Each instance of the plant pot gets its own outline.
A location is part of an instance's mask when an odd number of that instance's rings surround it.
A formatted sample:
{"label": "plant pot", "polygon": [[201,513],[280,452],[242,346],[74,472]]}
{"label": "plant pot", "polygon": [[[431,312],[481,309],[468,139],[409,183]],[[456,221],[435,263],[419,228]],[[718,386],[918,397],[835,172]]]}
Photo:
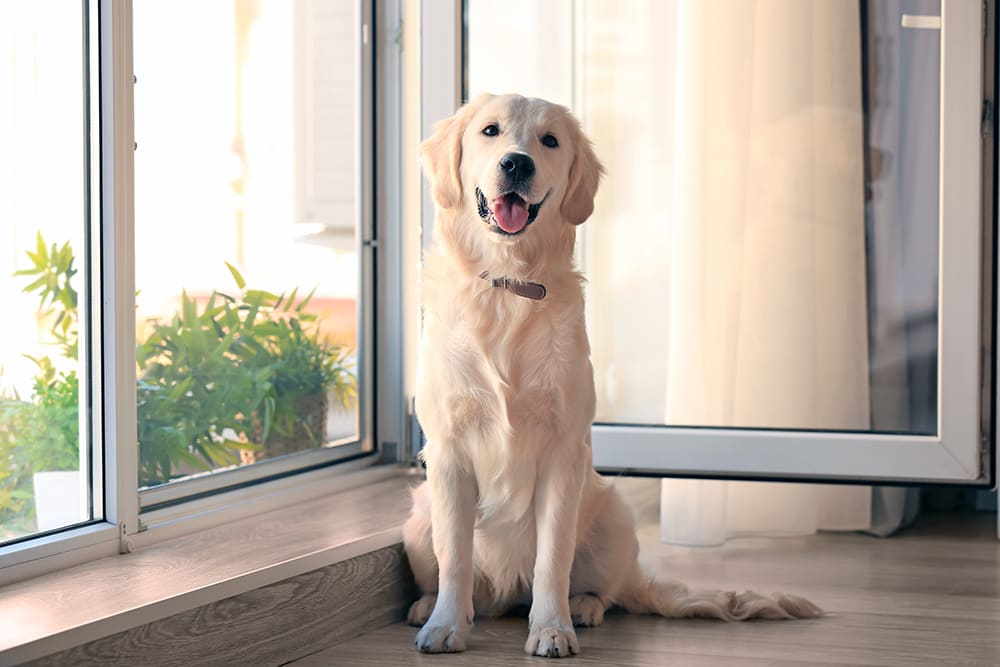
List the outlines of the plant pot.
{"label": "plant pot", "polygon": [[87,519],[85,505],[81,492],[81,479],[79,471],[44,471],[33,474],[34,497],[37,529],[39,532],[56,529],[78,523]]}
{"label": "plant pot", "polygon": [[243,464],[254,463],[267,458],[273,458],[322,446],[326,439],[326,422],[328,403],[326,391],[318,393],[303,395],[292,398],[290,402],[296,418],[290,432],[285,432],[273,425],[266,441],[264,441],[264,424],[260,413],[255,413],[251,421],[251,441],[255,443],[263,443],[263,450],[240,450],[240,457]]}

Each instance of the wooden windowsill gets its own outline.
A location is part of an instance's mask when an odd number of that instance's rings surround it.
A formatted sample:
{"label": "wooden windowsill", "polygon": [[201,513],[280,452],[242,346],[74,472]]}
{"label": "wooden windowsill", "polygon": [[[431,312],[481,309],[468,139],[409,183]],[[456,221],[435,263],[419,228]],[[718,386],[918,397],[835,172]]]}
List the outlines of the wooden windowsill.
{"label": "wooden windowsill", "polygon": [[412,472],[401,469],[386,479],[147,546],[129,554],[110,557],[0,588],[0,664],[17,664],[293,577],[401,542],[401,528],[410,504],[409,491],[419,477]]}

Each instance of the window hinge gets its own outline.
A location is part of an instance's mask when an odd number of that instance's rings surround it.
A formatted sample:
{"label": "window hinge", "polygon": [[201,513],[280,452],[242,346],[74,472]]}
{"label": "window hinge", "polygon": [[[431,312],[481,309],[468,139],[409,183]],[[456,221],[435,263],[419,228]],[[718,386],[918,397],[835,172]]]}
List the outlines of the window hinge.
{"label": "window hinge", "polygon": [[404,24],[402,20],[400,20],[393,33],[392,39],[393,43],[397,46],[401,52],[403,48],[403,28]]}
{"label": "window hinge", "polygon": [[[130,553],[134,550],[135,546],[130,537],[126,523],[121,523],[118,525],[119,531],[119,554],[126,554]],[[136,532],[139,533],[145,532],[149,527],[140,519],[138,522],[138,528]]]}
{"label": "window hinge", "polygon": [[362,242],[362,246],[366,248],[372,248],[374,249],[378,247],[378,239],[364,239]]}
{"label": "window hinge", "polygon": [[127,527],[125,523],[119,523],[119,554],[126,554],[130,553],[134,550],[134,546],[127,532]]}
{"label": "window hinge", "polygon": [[993,106],[991,100],[984,100],[982,108],[981,131],[983,137],[987,137],[991,134],[993,119]]}

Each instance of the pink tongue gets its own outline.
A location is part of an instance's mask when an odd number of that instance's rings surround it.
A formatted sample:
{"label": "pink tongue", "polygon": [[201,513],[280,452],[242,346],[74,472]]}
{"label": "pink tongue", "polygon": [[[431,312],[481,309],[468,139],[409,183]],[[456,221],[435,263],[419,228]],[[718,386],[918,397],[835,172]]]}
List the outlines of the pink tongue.
{"label": "pink tongue", "polygon": [[497,223],[505,232],[514,233],[521,231],[526,225],[528,216],[528,209],[525,201],[515,194],[508,194],[497,198],[493,202],[493,212]]}

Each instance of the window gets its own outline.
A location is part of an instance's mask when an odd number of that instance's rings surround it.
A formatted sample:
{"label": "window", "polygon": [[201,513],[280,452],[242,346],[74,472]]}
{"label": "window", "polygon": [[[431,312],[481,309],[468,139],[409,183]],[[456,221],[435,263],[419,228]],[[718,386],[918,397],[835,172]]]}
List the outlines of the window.
{"label": "window", "polygon": [[[42,560],[74,549],[94,555],[126,548],[123,538],[154,541],[157,523],[218,511],[240,511],[234,504],[247,485],[272,481],[282,489],[344,469],[331,464],[357,459],[356,466],[374,463],[374,298],[373,75],[371,45],[363,38],[372,20],[372,3],[253,0],[209,4],[63,0],[58,7],[18,1],[0,5],[0,290],[8,313],[0,360],[0,582],[40,572]],[[380,289],[392,290],[391,278],[383,278]]]}
{"label": "window", "polygon": [[89,349],[90,323],[81,305],[93,294],[88,248],[89,230],[90,116],[88,103],[91,87],[88,66],[88,16],[83,2],[61,2],[57,12],[44,4],[23,2],[0,4],[0,173],[0,300],[4,305],[4,333],[0,341],[0,543],[101,518],[102,507],[94,507],[91,479],[93,458],[89,415],[91,367]]}
{"label": "window", "polygon": [[[357,393],[359,335],[358,164],[354,158],[359,106],[355,86],[359,70],[353,2],[253,1],[207,4],[193,1],[169,4],[136,3],[134,10],[135,122],[137,403],[139,443],[139,485],[151,487],[267,462],[284,461],[292,454],[311,453],[290,465],[324,461],[360,438]],[[181,34],[186,48],[174,48]]]}

